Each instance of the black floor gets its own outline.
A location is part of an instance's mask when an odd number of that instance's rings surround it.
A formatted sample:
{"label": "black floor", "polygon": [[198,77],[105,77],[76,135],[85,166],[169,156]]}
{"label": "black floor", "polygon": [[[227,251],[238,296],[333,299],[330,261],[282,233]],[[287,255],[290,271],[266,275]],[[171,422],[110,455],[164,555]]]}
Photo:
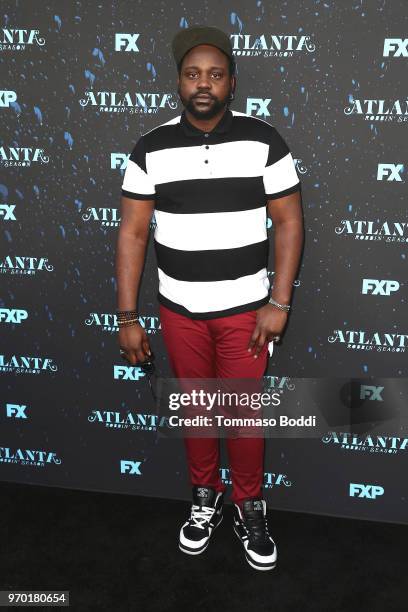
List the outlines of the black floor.
{"label": "black floor", "polygon": [[178,548],[178,531],[189,512],[189,503],[124,495],[96,493],[0,482],[1,508],[0,534],[1,550],[0,589],[70,590],[70,610],[147,611],[179,610],[182,606],[187,610],[264,611],[369,611],[394,612],[407,610],[408,530],[406,526],[317,516],[268,510],[268,525],[278,547],[278,567],[272,571],[262,572],[252,569],[244,559],[241,545],[231,528],[231,505],[226,505],[223,522],[216,531],[208,549],[200,556],[185,555]]}

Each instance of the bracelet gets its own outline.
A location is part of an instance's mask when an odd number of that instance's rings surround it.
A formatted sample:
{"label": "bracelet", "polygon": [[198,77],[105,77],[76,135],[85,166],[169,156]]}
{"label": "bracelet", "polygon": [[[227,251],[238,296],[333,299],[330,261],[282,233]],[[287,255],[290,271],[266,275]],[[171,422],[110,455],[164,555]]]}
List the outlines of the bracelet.
{"label": "bracelet", "polygon": [[118,327],[121,327],[131,325],[135,323],[139,323],[138,319],[129,319],[125,321],[118,321]]}
{"label": "bracelet", "polygon": [[126,320],[138,317],[138,314],[136,310],[122,311],[117,310],[116,313],[117,319],[120,321]]}
{"label": "bracelet", "polygon": [[129,315],[137,315],[137,311],[136,310],[132,310],[124,311],[117,310],[116,313],[117,316],[120,317],[121,317]]}
{"label": "bracelet", "polygon": [[134,324],[134,323],[138,322],[138,314],[136,310],[132,310],[116,310],[117,323],[119,327],[130,325]]}
{"label": "bracelet", "polygon": [[269,303],[286,312],[289,312],[291,306],[289,305],[281,304],[277,302],[271,297],[270,296]]}

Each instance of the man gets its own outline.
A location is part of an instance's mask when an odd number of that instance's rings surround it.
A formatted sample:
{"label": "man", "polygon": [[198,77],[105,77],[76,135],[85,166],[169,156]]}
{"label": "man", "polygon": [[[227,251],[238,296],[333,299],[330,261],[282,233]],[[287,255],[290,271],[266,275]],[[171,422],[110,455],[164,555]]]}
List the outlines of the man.
{"label": "man", "polygon": [[[122,186],[121,218],[116,257],[118,296],[119,343],[124,357],[132,364],[145,361],[151,353],[147,336],[137,320],[136,306],[151,217],[154,209],[157,225],[154,237],[159,279],[159,310],[163,337],[176,378],[262,378],[267,365],[268,343],[279,338],[286,325],[291,296],[303,242],[303,228],[299,180],[289,148],[276,129],[263,120],[229,109],[236,85],[235,64],[229,36],[216,28],[196,26],[179,32],[171,45],[178,70],[178,92],[184,107],[183,113],[141,136],[130,155]],[[262,497],[264,437],[226,439],[231,472],[234,530],[243,545],[246,559],[254,569],[269,570],[276,566],[277,548],[268,531],[265,501]],[[185,444],[192,486],[192,503],[190,516],[180,529],[179,548],[189,554],[199,554],[207,548],[212,534],[221,521],[225,486],[219,476],[219,439],[186,437]],[[267,272],[268,255],[267,210],[274,224],[275,270],[272,294]]]}

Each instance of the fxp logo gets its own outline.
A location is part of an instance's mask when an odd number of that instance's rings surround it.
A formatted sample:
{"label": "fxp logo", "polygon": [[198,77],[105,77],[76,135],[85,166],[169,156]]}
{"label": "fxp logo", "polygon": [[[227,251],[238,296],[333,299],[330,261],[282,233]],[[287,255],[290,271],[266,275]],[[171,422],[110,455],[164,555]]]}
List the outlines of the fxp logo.
{"label": "fxp logo", "polygon": [[140,52],[136,42],[141,34],[117,33],[115,35],[115,51],[120,51],[124,50],[126,52]]}
{"label": "fxp logo", "polygon": [[28,311],[21,309],[16,309],[0,308],[0,322],[15,324],[21,324],[24,319],[25,321],[28,317]]}
{"label": "fxp logo", "polygon": [[379,163],[377,169],[377,181],[387,180],[388,181],[395,181],[402,182],[401,173],[404,169],[404,164],[391,164]]}
{"label": "fxp logo", "polygon": [[251,98],[247,98],[246,114],[250,115],[255,114],[255,116],[264,116],[262,117],[270,116],[270,113],[268,109],[268,106],[272,99]]}
{"label": "fxp logo", "polygon": [[113,375],[115,380],[125,380],[138,381],[144,377],[145,377],[145,374],[141,367],[137,366],[118,365],[114,365],[114,371]]}
{"label": "fxp logo", "polygon": [[384,488],[379,485],[368,485],[364,484],[350,483],[349,488],[349,497],[357,497],[367,499],[375,500],[378,496],[382,496],[384,493]]}
{"label": "fxp logo", "polygon": [[362,285],[362,294],[367,295],[390,296],[392,292],[396,292],[400,287],[400,283],[395,280],[385,280],[364,278]]}
{"label": "fxp logo", "polygon": [[9,108],[13,102],[14,103],[17,99],[17,95],[15,91],[9,90],[0,90],[0,107],[1,107]]}

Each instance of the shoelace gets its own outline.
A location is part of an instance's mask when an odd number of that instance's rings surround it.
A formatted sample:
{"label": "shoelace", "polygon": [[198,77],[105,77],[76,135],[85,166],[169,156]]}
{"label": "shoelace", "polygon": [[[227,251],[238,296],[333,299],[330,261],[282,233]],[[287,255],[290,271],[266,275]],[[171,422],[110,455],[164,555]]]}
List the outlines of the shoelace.
{"label": "shoelace", "polygon": [[194,504],[191,511],[190,524],[193,526],[203,529],[205,529],[204,523],[206,523],[210,520],[212,516],[216,509],[206,506],[199,506]]}
{"label": "shoelace", "polygon": [[270,542],[270,536],[269,532],[266,517],[262,516],[250,517],[245,517],[244,521],[248,529],[250,538],[259,542]]}

